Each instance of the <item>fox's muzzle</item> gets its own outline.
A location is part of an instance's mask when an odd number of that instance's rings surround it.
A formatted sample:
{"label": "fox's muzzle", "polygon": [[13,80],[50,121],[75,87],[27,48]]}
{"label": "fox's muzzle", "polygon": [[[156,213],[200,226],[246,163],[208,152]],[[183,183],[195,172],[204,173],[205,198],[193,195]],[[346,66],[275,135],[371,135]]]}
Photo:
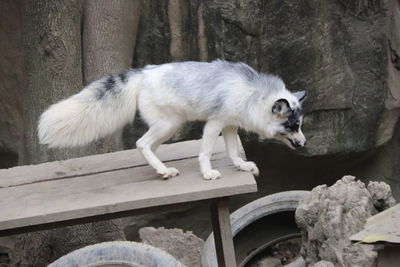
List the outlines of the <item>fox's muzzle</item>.
{"label": "fox's muzzle", "polygon": [[298,140],[293,140],[289,138],[287,138],[287,139],[295,149],[296,148],[304,147],[306,143],[306,141],[304,142],[302,142]]}
{"label": "fox's muzzle", "polygon": [[300,130],[296,133],[292,135],[287,137],[288,140],[293,147],[296,148],[304,147],[306,143],[306,139],[304,135],[300,129],[298,129]]}

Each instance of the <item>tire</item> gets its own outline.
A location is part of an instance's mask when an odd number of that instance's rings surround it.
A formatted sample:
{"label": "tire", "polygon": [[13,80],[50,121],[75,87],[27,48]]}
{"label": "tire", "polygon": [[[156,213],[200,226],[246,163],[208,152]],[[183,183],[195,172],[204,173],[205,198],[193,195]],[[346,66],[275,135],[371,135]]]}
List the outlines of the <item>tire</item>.
{"label": "tire", "polygon": [[152,246],[136,242],[122,241],[116,241],[112,242],[106,242],[88,246],[74,251],[60,258],[47,267],[98,267],[102,266],[107,267],[119,267],[123,266],[142,267],[183,267],[185,266],[168,253],[162,250]]}
{"label": "tire", "polygon": [[[279,242],[295,238],[300,238],[300,231],[296,225],[294,213],[300,200],[310,193],[307,191],[287,191],[266,196],[249,203],[235,211],[230,216],[232,231],[234,241],[237,266],[243,266],[258,254],[267,248]],[[207,239],[203,248],[201,262],[203,267],[217,267],[213,233]],[[296,262],[301,262],[301,260],[296,260]]]}

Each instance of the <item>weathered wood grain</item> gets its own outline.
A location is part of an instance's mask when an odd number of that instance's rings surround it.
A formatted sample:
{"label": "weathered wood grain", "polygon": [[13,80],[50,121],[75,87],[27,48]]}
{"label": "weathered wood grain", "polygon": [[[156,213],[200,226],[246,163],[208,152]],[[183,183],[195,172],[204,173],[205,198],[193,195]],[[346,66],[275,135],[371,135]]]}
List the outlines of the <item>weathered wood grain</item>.
{"label": "weathered wood grain", "polygon": [[[212,164],[221,171],[223,178],[212,181],[203,180],[199,170],[197,156],[200,141],[191,141],[161,146],[159,155],[166,161],[170,161],[166,165],[176,167],[181,171],[181,175],[165,181],[159,178],[153,169],[144,162],[135,150],[118,152],[32,166],[18,167],[0,172],[2,184],[7,186],[0,189],[0,207],[8,207],[0,212],[0,230],[22,227],[87,217],[97,215],[171,204],[215,198],[256,191],[256,184],[253,176],[249,173],[237,171],[222,152],[223,144],[221,138],[218,143]],[[5,182],[10,179],[19,181],[15,183]],[[53,174],[61,171],[65,173],[57,176]]]}
{"label": "weathered wood grain", "polygon": [[237,266],[236,261],[230,219],[228,198],[221,198],[214,200],[211,206],[211,214],[215,245],[217,258],[218,266],[221,267]]}
{"label": "weathered wood grain", "polygon": [[[107,172],[115,170],[133,168],[147,165],[147,163],[136,149],[117,152],[71,159],[62,161],[49,162],[41,164],[21,166],[8,169],[0,169],[0,188],[27,184],[56,179],[63,179],[71,177]],[[158,149],[157,154],[163,162],[167,162],[179,159],[197,157],[200,147],[200,142],[197,140],[168,145],[163,145]],[[225,156],[225,150],[222,138],[220,138],[215,148],[215,154],[223,153]]]}

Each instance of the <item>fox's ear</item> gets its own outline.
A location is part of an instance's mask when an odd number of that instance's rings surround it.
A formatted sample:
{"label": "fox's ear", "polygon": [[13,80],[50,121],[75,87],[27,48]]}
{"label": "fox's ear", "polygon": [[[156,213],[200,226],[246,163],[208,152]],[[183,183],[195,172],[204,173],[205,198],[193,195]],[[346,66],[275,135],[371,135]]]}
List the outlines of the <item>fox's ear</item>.
{"label": "fox's ear", "polygon": [[293,93],[299,101],[301,103],[303,103],[307,96],[307,92],[305,91],[300,91]]}
{"label": "fox's ear", "polygon": [[285,116],[289,116],[292,110],[291,109],[289,103],[286,99],[278,99],[274,104],[272,108],[272,113],[276,115]]}

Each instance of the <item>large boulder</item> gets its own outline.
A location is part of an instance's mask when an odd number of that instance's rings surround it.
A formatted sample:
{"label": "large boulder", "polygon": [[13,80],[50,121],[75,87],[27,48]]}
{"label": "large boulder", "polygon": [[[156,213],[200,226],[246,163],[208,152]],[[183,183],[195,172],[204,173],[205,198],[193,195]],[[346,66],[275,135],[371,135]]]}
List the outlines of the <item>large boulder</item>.
{"label": "large boulder", "polygon": [[323,185],[315,187],[310,194],[300,201],[296,213],[296,221],[301,230],[303,239],[301,253],[303,257],[308,265],[317,264],[314,266],[326,266],[317,263],[321,261],[328,261],[339,267],[361,266],[366,267],[374,267],[377,253],[374,251],[372,246],[361,244],[352,244],[350,240],[350,236],[362,230],[366,222],[367,218],[381,211],[394,205],[395,201],[392,196],[390,187],[386,184],[382,182],[370,182],[367,187],[362,181],[356,181],[354,176],[345,176],[330,187]]}

